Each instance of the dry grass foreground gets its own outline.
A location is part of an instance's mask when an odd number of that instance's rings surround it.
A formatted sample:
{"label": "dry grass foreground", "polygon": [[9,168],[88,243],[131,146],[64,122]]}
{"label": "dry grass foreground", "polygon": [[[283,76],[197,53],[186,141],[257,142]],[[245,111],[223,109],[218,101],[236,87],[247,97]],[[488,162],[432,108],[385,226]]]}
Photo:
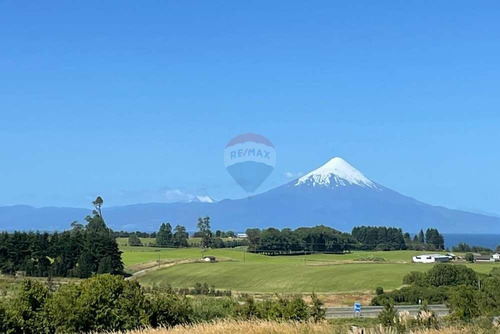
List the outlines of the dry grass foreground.
{"label": "dry grass foreground", "polygon": [[[322,323],[304,323],[286,322],[282,323],[267,321],[223,321],[214,323],[205,323],[194,325],[182,326],[178,326],[168,329],[147,329],[128,332],[126,334],[189,334],[195,333],[206,334],[280,334],[333,334],[337,333],[362,334],[396,334],[396,330],[386,329],[381,327],[363,330],[355,328],[336,328],[326,322]],[[478,333],[478,328],[468,327],[463,328],[448,328],[436,330],[420,330],[408,332],[412,334],[474,334]],[[496,332],[500,334],[500,330]]]}

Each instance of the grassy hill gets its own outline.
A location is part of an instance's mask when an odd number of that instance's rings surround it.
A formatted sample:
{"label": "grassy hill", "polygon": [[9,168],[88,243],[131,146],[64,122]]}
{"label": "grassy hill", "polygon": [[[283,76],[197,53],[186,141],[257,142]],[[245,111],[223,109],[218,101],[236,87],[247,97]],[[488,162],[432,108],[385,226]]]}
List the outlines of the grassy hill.
{"label": "grassy hill", "polygon": [[[176,287],[192,287],[196,282],[214,284],[216,288],[255,293],[306,293],[311,292],[328,293],[372,292],[375,288],[381,286],[387,291],[401,287],[403,276],[412,271],[426,271],[433,265],[411,263],[411,257],[422,252],[412,251],[370,252],[361,251],[343,255],[323,254],[292,256],[269,256],[247,253],[240,249],[214,249],[202,253],[200,248],[174,249],[161,249],[149,247],[136,247],[122,246],[124,263],[127,269],[132,272],[139,270],[143,265],[148,263],[152,265],[159,260],[163,262],[178,261],[188,259],[201,259],[203,254],[216,256],[218,263],[195,263],[181,264],[149,272],[138,279],[141,284],[150,285],[156,283],[167,282]],[[488,273],[494,267],[500,267],[498,263],[466,264],[480,273]]]}

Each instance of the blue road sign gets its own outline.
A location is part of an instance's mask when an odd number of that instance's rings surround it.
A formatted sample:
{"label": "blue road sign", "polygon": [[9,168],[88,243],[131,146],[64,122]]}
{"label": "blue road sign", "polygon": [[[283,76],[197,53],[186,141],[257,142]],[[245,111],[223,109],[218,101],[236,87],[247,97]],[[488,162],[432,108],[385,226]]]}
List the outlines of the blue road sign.
{"label": "blue road sign", "polygon": [[356,313],[360,313],[361,311],[361,304],[359,302],[355,302],[354,307],[354,312]]}

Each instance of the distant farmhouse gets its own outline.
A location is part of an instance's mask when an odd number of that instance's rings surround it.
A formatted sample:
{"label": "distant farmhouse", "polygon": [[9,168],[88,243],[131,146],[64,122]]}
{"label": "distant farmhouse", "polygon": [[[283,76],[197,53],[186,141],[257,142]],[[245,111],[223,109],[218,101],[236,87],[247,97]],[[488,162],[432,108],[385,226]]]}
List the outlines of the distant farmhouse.
{"label": "distant farmhouse", "polygon": [[237,238],[243,238],[243,239],[248,237],[246,233],[238,233],[237,236]]}
{"label": "distant farmhouse", "polygon": [[492,255],[492,256],[495,261],[500,261],[500,253],[496,253]]}
{"label": "distant farmhouse", "polygon": [[474,255],[474,262],[494,262],[495,260],[494,256],[487,255],[475,254]]}
{"label": "distant farmhouse", "polygon": [[453,256],[450,254],[445,255],[439,254],[427,254],[423,255],[414,256],[411,260],[415,263],[429,263],[444,262],[448,262],[452,260]]}

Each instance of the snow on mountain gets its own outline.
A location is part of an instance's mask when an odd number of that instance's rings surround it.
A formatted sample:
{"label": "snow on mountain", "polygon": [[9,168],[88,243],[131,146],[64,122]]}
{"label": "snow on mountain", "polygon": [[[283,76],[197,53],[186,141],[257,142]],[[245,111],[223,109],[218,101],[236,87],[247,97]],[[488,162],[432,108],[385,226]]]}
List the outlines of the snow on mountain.
{"label": "snow on mountain", "polygon": [[296,186],[307,185],[315,187],[320,186],[332,188],[350,186],[352,185],[380,190],[375,183],[362,174],[361,172],[339,157],[335,157],[317,169],[310,172],[297,180]]}
{"label": "snow on mountain", "polygon": [[[293,228],[323,224],[342,231],[351,231],[354,226],[366,225],[399,227],[406,231],[413,232],[432,227],[446,233],[488,233],[500,226],[500,218],[429,205],[373,182],[352,166],[340,158],[334,158],[319,168],[296,180],[252,197],[233,200],[214,201],[204,190],[189,191],[172,190],[170,198],[176,202],[148,203],[105,208],[106,223],[113,229],[155,231],[163,221],[185,226],[189,230],[195,230],[198,217],[210,216],[214,229],[242,231],[252,227],[263,228]],[[0,230],[26,229],[41,230],[68,229],[70,221],[81,220],[90,213],[91,209],[59,208],[35,208],[23,206],[0,207]]]}
{"label": "snow on mountain", "polygon": [[190,202],[194,202],[209,203],[214,203],[217,201],[207,195],[203,196],[199,195],[194,197]]}

